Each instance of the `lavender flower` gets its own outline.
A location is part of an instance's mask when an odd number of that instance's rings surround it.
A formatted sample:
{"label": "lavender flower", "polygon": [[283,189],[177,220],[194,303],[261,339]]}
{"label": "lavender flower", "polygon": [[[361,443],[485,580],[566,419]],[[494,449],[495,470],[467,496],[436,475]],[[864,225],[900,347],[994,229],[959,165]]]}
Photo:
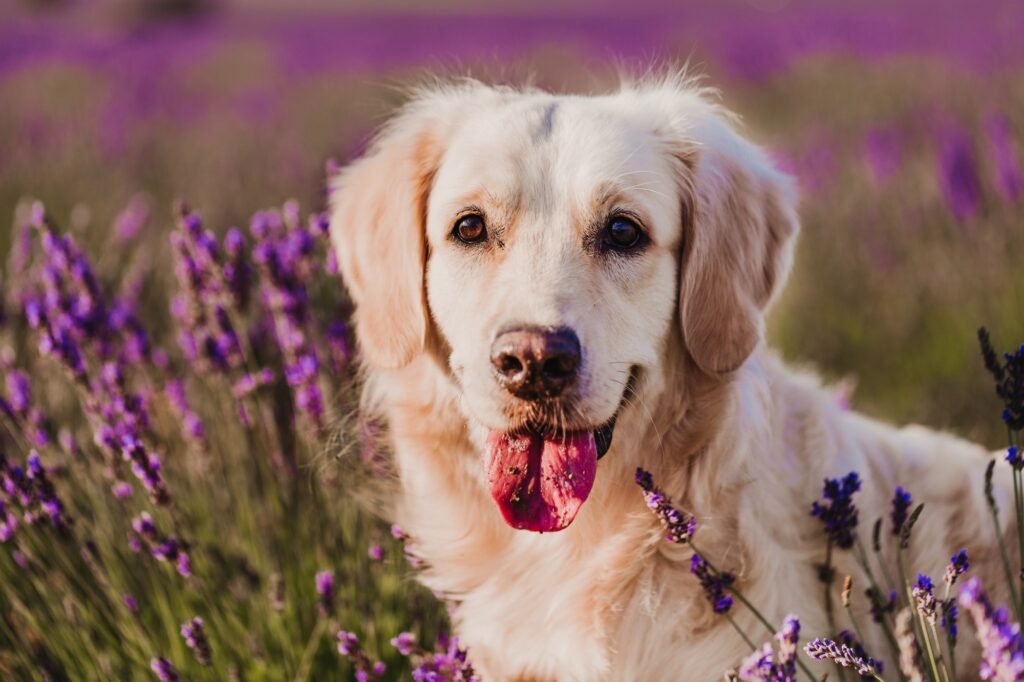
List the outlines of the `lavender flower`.
{"label": "lavender flower", "polygon": [[415,647],[416,641],[415,636],[409,632],[403,632],[390,640],[391,645],[395,647],[402,656],[410,656]]}
{"label": "lavender flower", "polygon": [[912,589],[912,594],[916,607],[922,618],[928,621],[934,625],[936,622],[937,604],[934,592],[934,584],[930,577],[924,574],[919,574]]}
{"label": "lavender flower", "polygon": [[962,549],[952,556],[949,564],[946,570],[944,580],[948,587],[952,587],[956,583],[959,576],[965,574],[969,567],[969,562],[966,550]]}
{"label": "lavender flower", "polygon": [[204,228],[198,215],[183,208],[177,230],[171,234],[171,241],[176,257],[176,274],[179,284],[179,294],[172,302],[172,313],[180,324],[179,345],[189,361],[198,361],[216,371],[225,373],[242,363],[241,347],[227,311],[232,296],[224,270],[224,258],[216,238]]}
{"label": "lavender flower", "polygon": [[1005,607],[995,608],[982,588],[979,579],[975,577],[967,581],[960,590],[959,605],[971,613],[977,636],[982,648],[982,660],[979,670],[979,675],[982,680],[1016,680],[1024,678],[1024,640],[1021,635],[1020,626],[1010,619],[1009,613]]}
{"label": "lavender flower", "polygon": [[892,508],[891,517],[893,528],[893,536],[899,536],[902,529],[907,520],[909,509],[912,503],[912,496],[910,492],[906,490],[901,486],[897,486],[892,502]]}
{"label": "lavender flower", "polygon": [[770,643],[766,643],[743,661],[738,672],[739,679],[744,680],[771,682],[794,682],[797,678],[796,665],[800,627],[798,618],[791,614],[784,619],[782,627],[774,636],[778,643],[777,657]]}
{"label": "lavender flower", "polygon": [[986,120],[985,125],[995,163],[996,184],[999,191],[1006,200],[1010,202],[1016,201],[1024,191],[1024,174],[1019,166],[1013,142],[1010,135],[1009,123],[1005,115],[993,115]]}
{"label": "lavender flower", "polygon": [[954,598],[950,598],[942,601],[941,614],[941,626],[947,633],[949,639],[952,644],[956,643],[958,635],[958,607]]}
{"label": "lavender flower", "polygon": [[155,559],[162,562],[173,563],[177,572],[184,577],[190,577],[192,573],[190,558],[183,543],[174,536],[163,536],[158,530],[150,514],[144,511],[132,520],[132,532],[129,539],[133,551],[140,551],[145,547]]}
{"label": "lavender flower", "polygon": [[182,421],[183,434],[188,439],[201,442],[205,436],[205,429],[201,419],[192,409],[186,395],[184,383],[181,379],[174,379],[167,382],[164,391],[172,407]]}
{"label": "lavender flower", "polygon": [[651,474],[641,468],[637,468],[635,476],[636,482],[643,491],[643,495],[648,507],[656,516],[666,531],[666,539],[671,542],[678,543],[686,543],[691,539],[696,530],[696,518],[680,511],[673,506],[669,498],[658,488],[654,484]]}
{"label": "lavender flower", "polygon": [[714,570],[699,554],[694,554],[691,559],[691,573],[697,577],[707,598],[710,602],[715,613],[724,614],[729,611],[733,603],[733,598],[725,592],[734,583],[735,578],[731,573]]}
{"label": "lavender flower", "polygon": [[374,561],[381,561],[384,556],[384,550],[382,546],[378,544],[374,544],[369,548],[368,553],[369,558]]}
{"label": "lavender flower", "polygon": [[125,607],[132,613],[137,613],[138,609],[138,604],[135,598],[131,594],[125,593],[122,597],[122,601]]}
{"label": "lavender flower", "polygon": [[413,668],[412,675],[413,682],[438,682],[442,680],[464,682],[479,682],[472,665],[468,659],[466,650],[458,646],[458,638],[450,637],[442,633],[439,637],[436,650],[432,652],[426,651],[415,645],[415,640],[410,633],[402,633],[391,642],[403,656],[419,658],[419,663]]}
{"label": "lavender flower", "polygon": [[171,663],[167,659],[160,657],[156,657],[150,660],[150,666],[161,682],[178,682],[179,676]]}
{"label": "lavender flower", "polygon": [[255,240],[252,255],[261,272],[261,296],[273,319],[274,334],[285,363],[285,375],[292,392],[296,411],[306,416],[318,434],[324,429],[324,404],[318,383],[319,375],[319,359],[307,335],[310,317],[307,282],[314,268],[312,257],[315,245],[314,234],[298,220],[298,205],[291,201],[286,203],[281,212],[256,213],[250,225],[250,230]]}
{"label": "lavender flower", "polygon": [[[853,633],[845,629],[838,632],[836,640],[838,644],[848,647],[856,657],[864,660],[870,668],[874,669],[879,674],[884,673],[884,663],[870,656],[861,642],[857,640]],[[862,676],[870,676],[863,674],[862,672]]]}
{"label": "lavender flower", "polygon": [[[1000,361],[996,352],[991,343],[989,335],[985,327],[978,330],[978,336],[986,368],[994,378],[996,386],[996,394],[1004,403],[1003,420],[1011,431],[1024,430],[1024,345],[1012,353],[1004,353],[1004,360]],[[1017,451],[1008,456],[1018,469],[1023,465]]]}
{"label": "lavender flower", "polygon": [[332,571],[328,570],[323,570],[316,573],[315,578],[315,585],[317,593],[319,596],[319,606],[322,613],[327,614],[331,613],[333,608],[334,596],[334,575]]}
{"label": "lavender flower", "polygon": [[972,144],[968,135],[962,129],[952,129],[947,131],[942,140],[938,164],[939,184],[950,210],[958,221],[963,221],[974,216],[978,212],[981,201],[981,187]]}
{"label": "lavender flower", "polygon": [[852,472],[842,479],[825,479],[823,494],[825,505],[816,501],[812,504],[811,515],[820,519],[823,523],[830,542],[841,548],[847,549],[853,546],[855,538],[854,534],[858,521],[858,511],[852,500],[853,494],[860,490],[861,482],[856,472]]}
{"label": "lavender flower", "polygon": [[368,682],[379,680],[387,669],[383,663],[371,661],[362,648],[358,638],[354,633],[343,630],[339,630],[337,634],[339,653],[351,661],[356,668],[355,677],[358,682]]}
{"label": "lavender flower", "polygon": [[205,633],[205,622],[199,617],[194,617],[182,624],[180,631],[188,647],[192,650],[197,662],[204,667],[208,667],[211,665],[212,653],[210,645]]}
{"label": "lavender flower", "polygon": [[419,558],[415,552],[415,545],[410,536],[398,525],[391,525],[391,536],[402,543],[404,556],[412,568],[419,568],[423,566],[423,560]]}
{"label": "lavender flower", "polygon": [[129,241],[138,235],[145,226],[149,218],[149,205],[143,196],[136,194],[116,217],[114,223],[115,234],[120,241]]}
{"label": "lavender flower", "polygon": [[804,647],[805,652],[813,659],[819,661],[829,661],[840,667],[852,669],[862,676],[878,675],[878,671],[865,659],[857,656],[851,648],[830,639],[815,639]]}

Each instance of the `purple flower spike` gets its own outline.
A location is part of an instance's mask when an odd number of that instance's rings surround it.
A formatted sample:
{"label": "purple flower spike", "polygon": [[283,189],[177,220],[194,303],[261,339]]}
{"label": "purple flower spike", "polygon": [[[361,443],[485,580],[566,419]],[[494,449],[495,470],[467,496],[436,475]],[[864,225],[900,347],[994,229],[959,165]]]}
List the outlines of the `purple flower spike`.
{"label": "purple flower spike", "polygon": [[138,604],[135,598],[130,594],[127,593],[122,596],[122,601],[125,606],[129,611],[133,613],[137,613],[138,609]]}
{"label": "purple flower spike", "polygon": [[680,511],[674,507],[668,497],[658,488],[654,484],[651,474],[641,468],[637,468],[635,476],[636,483],[641,487],[647,506],[656,516],[666,531],[666,539],[671,542],[683,544],[691,539],[696,530],[696,520],[693,516]]}
{"label": "purple flower spike", "polygon": [[986,121],[985,126],[995,164],[997,187],[1001,195],[1009,202],[1015,202],[1024,192],[1024,176],[1019,165],[1015,146],[1011,137],[1009,123],[1005,115],[993,115]]}
{"label": "purple flower spike", "polygon": [[959,576],[964,574],[969,568],[969,560],[966,550],[962,549],[952,556],[949,564],[947,567],[944,579],[947,586],[951,587],[956,583]]}
{"label": "purple flower spike", "polygon": [[912,502],[912,497],[911,493],[900,486],[897,486],[892,501],[892,506],[891,519],[893,527],[892,534],[898,537],[908,517],[908,512]]}
{"label": "purple flower spike", "polygon": [[390,643],[398,650],[400,654],[407,657],[411,655],[416,644],[416,638],[411,632],[403,632],[391,639]]}
{"label": "purple flower spike", "polygon": [[212,651],[208,640],[205,633],[205,622],[199,617],[194,617],[182,624],[180,631],[187,645],[192,651],[197,661],[204,667],[210,667],[212,660]]}
{"label": "purple flower spike", "polygon": [[947,132],[942,142],[938,166],[939,184],[948,205],[955,218],[962,222],[974,216],[979,211],[981,200],[981,187],[972,142],[966,132],[960,129],[954,129]]}
{"label": "purple flower spike", "polygon": [[946,632],[951,642],[955,644],[958,636],[958,607],[954,598],[950,598],[942,601],[941,618],[941,626]]}
{"label": "purple flower spike", "polygon": [[171,663],[167,659],[160,657],[151,658],[150,666],[153,671],[161,682],[176,682],[180,679],[178,674]]}
{"label": "purple flower spike", "polygon": [[316,573],[315,578],[315,585],[317,593],[319,596],[319,607],[324,614],[328,614],[332,611],[334,599],[334,575],[332,571],[328,570],[323,570]]}
{"label": "purple flower spike", "polygon": [[1011,620],[1008,611],[1005,607],[995,608],[982,588],[979,578],[975,577],[967,581],[960,590],[959,604],[971,614],[982,650],[982,660],[979,670],[979,677],[983,680],[1013,680],[1024,679],[1024,643],[1019,625]]}
{"label": "purple flower spike", "polygon": [[339,653],[352,662],[355,668],[355,679],[359,682],[369,682],[380,680],[386,671],[384,663],[371,661],[361,646],[358,638],[354,633],[342,630],[337,633]]}
{"label": "purple flower spike", "polygon": [[711,604],[715,613],[724,614],[728,612],[733,604],[733,598],[725,592],[735,582],[735,577],[731,573],[715,571],[699,554],[694,554],[691,559],[691,573],[697,577],[708,600]]}
{"label": "purple flower spike", "polygon": [[778,642],[778,655],[773,651],[770,643],[766,643],[743,661],[738,671],[739,679],[755,682],[795,682],[797,678],[796,665],[800,627],[799,621],[795,615],[790,615],[785,618],[781,629],[776,633],[775,638]]}
{"label": "purple flower spike", "polygon": [[917,609],[923,618],[934,625],[936,623],[937,611],[937,602],[934,593],[934,584],[930,577],[924,574],[919,574],[915,583],[912,589],[912,595]]}
{"label": "purple flower spike", "polygon": [[836,546],[845,549],[851,548],[855,540],[854,532],[858,523],[858,511],[852,500],[853,494],[860,490],[861,482],[856,472],[852,472],[842,479],[825,479],[823,494],[824,505],[816,500],[812,505],[811,515],[820,519],[823,523],[829,539]]}
{"label": "purple flower spike", "polygon": [[866,660],[860,657],[848,646],[829,639],[815,639],[804,647],[805,652],[813,659],[817,661],[829,661],[840,667],[852,669],[862,676],[876,675],[878,671]]}

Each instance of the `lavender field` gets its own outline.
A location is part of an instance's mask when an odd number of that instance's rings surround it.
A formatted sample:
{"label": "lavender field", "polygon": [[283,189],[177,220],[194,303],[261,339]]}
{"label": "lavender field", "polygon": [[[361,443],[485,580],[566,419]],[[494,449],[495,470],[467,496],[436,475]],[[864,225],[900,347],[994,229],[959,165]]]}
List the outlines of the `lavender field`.
{"label": "lavender field", "polygon": [[[388,461],[374,446],[378,425],[358,421],[349,307],[325,238],[325,166],[352,158],[403,96],[403,87],[434,73],[571,91],[613,88],[619,73],[688,60],[801,185],[803,230],[791,283],[772,315],[770,339],[790,361],[813,365],[855,409],[896,422],[917,421],[999,448],[1006,447],[1007,423],[978,349],[977,328],[987,325],[998,348],[1017,348],[1024,333],[1024,4],[1008,1],[614,3],[501,3],[477,12],[468,3],[356,5],[347,10],[307,0],[285,10],[270,2],[36,0],[0,5],[0,215],[9,221],[0,242],[0,679],[103,680],[472,679],[471,665],[448,633],[445,603],[413,582],[414,542],[375,514],[387,498]],[[864,510],[870,521],[889,510]]]}

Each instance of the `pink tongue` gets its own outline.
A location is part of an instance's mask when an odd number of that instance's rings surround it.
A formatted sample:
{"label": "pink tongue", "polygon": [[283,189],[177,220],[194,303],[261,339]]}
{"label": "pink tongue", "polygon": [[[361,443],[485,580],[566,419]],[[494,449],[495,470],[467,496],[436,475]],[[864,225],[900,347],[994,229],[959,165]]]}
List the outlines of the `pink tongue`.
{"label": "pink tongue", "polygon": [[488,435],[485,463],[490,492],[507,523],[515,528],[541,532],[550,532],[564,529],[573,521],[580,507],[589,495],[596,475],[597,449],[592,432],[578,432],[545,439],[534,433],[511,434],[492,431]]}

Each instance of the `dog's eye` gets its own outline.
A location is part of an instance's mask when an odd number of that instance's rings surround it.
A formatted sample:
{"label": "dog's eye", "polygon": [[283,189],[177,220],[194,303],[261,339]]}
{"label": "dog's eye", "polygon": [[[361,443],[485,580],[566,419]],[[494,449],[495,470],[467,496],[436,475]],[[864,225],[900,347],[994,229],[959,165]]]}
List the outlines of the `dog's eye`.
{"label": "dog's eye", "polygon": [[611,218],[608,222],[603,233],[603,242],[606,247],[620,251],[631,251],[636,249],[644,243],[646,237],[642,229],[632,220],[627,217],[619,215]]}
{"label": "dog's eye", "polygon": [[477,214],[468,214],[459,218],[456,222],[453,229],[452,234],[460,241],[467,244],[472,244],[481,242],[486,239],[487,233],[483,217]]}

